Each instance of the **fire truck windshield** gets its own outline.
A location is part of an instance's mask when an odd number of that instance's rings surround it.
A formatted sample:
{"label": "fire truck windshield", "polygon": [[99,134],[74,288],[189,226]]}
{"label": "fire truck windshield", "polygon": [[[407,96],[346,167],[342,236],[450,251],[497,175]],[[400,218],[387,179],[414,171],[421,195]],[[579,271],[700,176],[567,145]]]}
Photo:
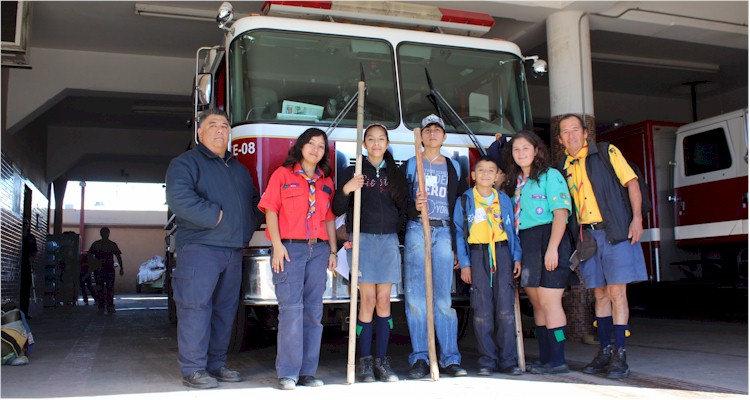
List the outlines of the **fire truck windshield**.
{"label": "fire truck windshield", "polygon": [[[401,43],[397,50],[404,123],[410,128],[418,127],[422,118],[435,109],[425,96],[430,90],[425,74],[425,68],[429,73],[434,86],[473,132],[479,134],[512,133],[520,130],[532,128],[531,113],[526,89],[524,68],[520,58],[512,54],[503,52],[417,43]],[[462,131],[457,127],[446,126],[447,131],[455,130]]]}
{"label": "fire truck windshield", "polygon": [[[429,71],[436,88],[471,129],[478,134],[508,133],[530,128],[531,116],[526,90],[523,64],[517,56],[504,52],[408,42],[399,44],[396,51],[388,40],[298,32],[257,29],[240,34],[229,46],[229,89],[231,121],[234,126],[246,123],[278,123],[328,126],[337,117],[349,99],[356,95],[362,64],[367,84],[365,122],[377,121],[395,129],[402,120],[408,128],[416,128],[423,117],[436,111],[426,96],[430,93],[424,69]],[[352,108],[340,122],[340,126],[356,127],[356,106]],[[397,95],[397,64],[401,94]]]}

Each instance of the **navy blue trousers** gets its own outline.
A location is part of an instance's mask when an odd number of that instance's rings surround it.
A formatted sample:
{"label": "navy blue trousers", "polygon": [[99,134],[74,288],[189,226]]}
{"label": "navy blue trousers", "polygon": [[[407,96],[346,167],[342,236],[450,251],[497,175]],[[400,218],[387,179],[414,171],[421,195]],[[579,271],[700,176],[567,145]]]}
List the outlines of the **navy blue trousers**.
{"label": "navy blue trousers", "polygon": [[470,252],[472,284],[470,291],[470,299],[473,312],[473,322],[479,355],[478,363],[480,368],[502,369],[517,364],[517,354],[515,334],[515,314],[514,309],[515,295],[512,274],[512,262],[508,246],[496,246],[497,269],[492,276],[492,287],[490,283],[489,254],[487,245],[480,245],[481,248],[471,247]]}
{"label": "navy blue trousers", "polygon": [[185,376],[202,369],[216,370],[226,365],[227,351],[231,337],[232,329],[239,302],[242,277],[242,253],[240,249],[221,248],[192,244],[178,246],[176,254],[177,266],[172,274],[172,281],[178,321],[177,331],[178,347],[178,359],[182,375]]}
{"label": "navy blue trousers", "polygon": [[330,248],[327,242],[319,242],[311,246],[301,243],[284,243],[291,261],[284,261],[284,271],[272,275],[279,307],[277,341],[276,371],[279,378],[290,378],[298,381],[300,376],[315,376],[318,368],[323,328],[322,322],[323,308],[323,295],[326,289],[327,269]]}

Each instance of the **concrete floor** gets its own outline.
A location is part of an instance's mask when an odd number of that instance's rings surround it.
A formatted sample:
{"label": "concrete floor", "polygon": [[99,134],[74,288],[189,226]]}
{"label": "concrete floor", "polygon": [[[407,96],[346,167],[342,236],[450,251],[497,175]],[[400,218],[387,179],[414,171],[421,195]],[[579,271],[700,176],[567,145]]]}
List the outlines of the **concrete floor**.
{"label": "concrete floor", "polygon": [[[449,399],[509,396],[553,399],[652,398],[746,398],[748,393],[748,326],[746,322],[714,322],[636,317],[631,322],[633,334],[628,343],[628,360],[633,375],[622,382],[577,372],[594,356],[597,347],[580,343],[568,343],[566,353],[573,373],[553,376],[524,375],[513,377],[498,374],[491,377],[476,377],[476,353],[473,336],[469,333],[459,344],[470,376],[465,378],[441,378],[437,383],[428,380],[346,385],[347,338],[340,333],[326,332],[318,376],[327,383],[323,388],[302,388],[289,392],[277,391],[274,368],[275,348],[273,341],[260,335],[248,339],[245,352],[230,355],[229,366],[241,371],[246,380],[241,383],[225,383],[215,390],[189,390],[181,384],[176,358],[177,349],[174,325],[167,320],[166,299],[158,295],[126,295],[116,298],[117,314],[108,316],[98,315],[94,306],[46,308],[43,315],[30,321],[36,342],[28,366],[2,366],[0,373],[0,397],[5,398],[64,398],[109,399],[132,398],[146,399],[225,398],[261,399],[310,398],[405,398],[406,393],[433,399]],[[405,326],[397,326],[393,333],[391,351],[395,371],[403,377],[409,369],[406,361],[410,348]],[[536,354],[535,339],[526,339],[527,357],[532,360]],[[530,326],[531,320],[524,320],[525,326]]]}

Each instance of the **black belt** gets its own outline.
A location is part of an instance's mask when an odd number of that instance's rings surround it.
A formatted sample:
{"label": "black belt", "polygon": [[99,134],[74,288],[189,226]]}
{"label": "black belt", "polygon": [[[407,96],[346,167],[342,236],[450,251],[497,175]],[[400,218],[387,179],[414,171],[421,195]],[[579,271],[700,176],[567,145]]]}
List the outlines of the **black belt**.
{"label": "black belt", "polygon": [[582,224],[583,228],[587,229],[596,230],[602,230],[606,228],[606,223],[604,222],[598,222],[600,223],[586,224]]}
{"label": "black belt", "polygon": [[282,244],[283,243],[294,243],[307,244],[311,245],[317,243],[318,239],[316,238],[312,238],[310,239],[281,239]]}
{"label": "black belt", "polygon": [[[444,220],[436,220],[430,219],[428,224],[432,227],[446,227],[450,226],[450,221]],[[418,223],[421,223],[421,219],[416,218],[416,219],[411,220]]]}
{"label": "black belt", "polygon": [[[470,249],[477,250],[484,250],[488,244],[469,244]],[[506,247],[508,246],[508,242],[509,241],[505,240],[504,241],[496,242],[497,247]]]}

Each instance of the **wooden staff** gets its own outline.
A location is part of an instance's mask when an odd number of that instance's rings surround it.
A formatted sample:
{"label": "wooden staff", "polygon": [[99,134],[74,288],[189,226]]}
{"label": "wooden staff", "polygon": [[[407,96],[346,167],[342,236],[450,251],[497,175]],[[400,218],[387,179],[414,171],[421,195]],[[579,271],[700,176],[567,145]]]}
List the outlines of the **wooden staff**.
{"label": "wooden staff", "polygon": [[[359,254],[361,202],[361,188],[354,191],[352,255],[352,262],[350,276],[350,290],[349,335],[347,371],[347,383],[351,384],[355,382],[356,327],[357,315]],[[359,176],[362,172],[362,153],[363,131],[364,109],[365,85],[364,80],[360,80],[358,86],[357,121],[357,137],[355,171],[354,176]]]}
{"label": "wooden staff", "polygon": [[[434,321],[433,287],[431,253],[431,237],[428,210],[424,206],[421,212],[421,216],[424,238],[425,285],[426,295],[427,332],[431,379],[434,381],[439,379],[439,371],[436,353]],[[425,192],[425,182],[421,143],[421,130],[418,128],[414,128],[416,164],[419,192]]]}
{"label": "wooden staff", "polygon": [[518,361],[518,366],[522,371],[526,372],[523,332],[521,316],[519,293],[518,285],[514,282],[515,298],[514,310],[515,312],[515,325],[516,341]]}

